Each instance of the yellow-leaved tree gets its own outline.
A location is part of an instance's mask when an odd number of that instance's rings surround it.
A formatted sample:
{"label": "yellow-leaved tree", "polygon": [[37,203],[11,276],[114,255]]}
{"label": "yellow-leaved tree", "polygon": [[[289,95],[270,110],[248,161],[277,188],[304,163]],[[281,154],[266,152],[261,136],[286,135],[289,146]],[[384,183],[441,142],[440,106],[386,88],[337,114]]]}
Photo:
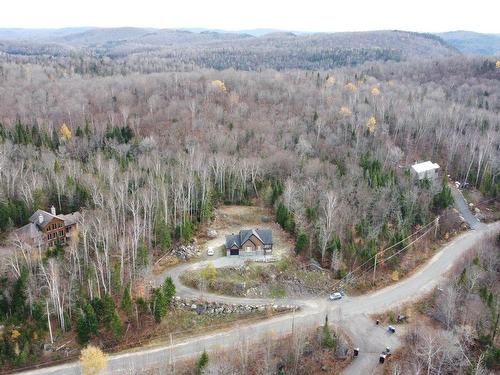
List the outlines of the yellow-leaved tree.
{"label": "yellow-leaved tree", "polygon": [[108,360],[107,356],[100,348],[90,345],[81,351],[80,360],[83,375],[98,375],[103,370],[107,368],[107,364]]}
{"label": "yellow-leaved tree", "polygon": [[351,82],[347,83],[344,87],[345,90],[353,93],[357,91],[357,88],[355,84]]}
{"label": "yellow-leaved tree", "polygon": [[497,61],[496,62],[496,68],[500,69],[500,60],[499,60]]}
{"label": "yellow-leaved tree", "polygon": [[343,117],[349,117],[353,114],[352,113],[348,107],[344,106],[342,106],[339,111],[339,115]]}
{"label": "yellow-leaved tree", "polygon": [[214,80],[210,83],[219,90],[226,93],[227,89],[223,81],[219,80]]}
{"label": "yellow-leaved tree", "polygon": [[201,276],[208,282],[210,282],[216,279],[217,275],[217,270],[212,262],[210,262],[203,268],[201,272]]}
{"label": "yellow-leaved tree", "polygon": [[368,119],[367,123],[367,127],[369,132],[372,133],[376,130],[377,124],[377,122],[374,116],[372,116]]}
{"label": "yellow-leaved tree", "polygon": [[66,141],[70,140],[72,136],[72,133],[68,126],[64,123],[63,123],[59,130],[59,134],[62,139]]}
{"label": "yellow-leaved tree", "polygon": [[380,89],[377,87],[373,87],[371,91],[371,93],[373,96],[377,96],[380,95]]}
{"label": "yellow-leaved tree", "polygon": [[336,82],[336,78],[334,76],[330,76],[326,81],[327,86],[331,86],[335,85]]}

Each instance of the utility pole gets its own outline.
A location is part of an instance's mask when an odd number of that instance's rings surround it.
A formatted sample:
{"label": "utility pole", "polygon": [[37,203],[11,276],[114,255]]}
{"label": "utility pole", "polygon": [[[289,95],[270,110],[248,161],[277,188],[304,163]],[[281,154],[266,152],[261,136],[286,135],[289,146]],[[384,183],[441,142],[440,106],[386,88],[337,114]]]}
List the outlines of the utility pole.
{"label": "utility pole", "polygon": [[170,333],[170,359],[169,357],[170,366],[172,373],[175,375],[175,364],[173,360],[173,340],[172,333]]}
{"label": "utility pole", "polygon": [[375,254],[374,263],[373,278],[373,283],[375,283],[376,269],[377,263],[377,259],[378,253]]}
{"label": "utility pole", "polygon": [[435,222],[435,238],[437,238],[437,234],[439,223],[439,216],[437,216]]}

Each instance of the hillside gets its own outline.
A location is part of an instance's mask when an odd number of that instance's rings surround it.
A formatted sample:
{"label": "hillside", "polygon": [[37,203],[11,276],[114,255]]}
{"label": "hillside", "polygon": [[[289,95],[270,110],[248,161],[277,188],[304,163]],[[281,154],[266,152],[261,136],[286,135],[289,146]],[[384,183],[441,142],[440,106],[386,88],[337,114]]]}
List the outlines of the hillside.
{"label": "hillside", "polygon": [[458,54],[457,50],[435,35],[398,31],[298,34],[287,32],[274,32],[259,36],[243,33],[208,31],[194,32],[183,30],[136,28],[108,28],[49,30],[44,30],[39,33],[34,30],[18,30],[0,29],[0,50],[11,55],[72,55],[76,51],[114,58],[124,58],[131,55],[161,58],[163,64],[178,67],[194,66],[219,69],[233,68],[242,70],[275,69],[300,69],[321,70],[330,69],[335,67],[356,65],[368,61],[399,61],[420,58],[437,58],[448,57]]}
{"label": "hillside", "polygon": [[474,55],[500,55],[500,34],[484,34],[466,31],[455,31],[451,32],[436,34],[448,43],[463,53]]}

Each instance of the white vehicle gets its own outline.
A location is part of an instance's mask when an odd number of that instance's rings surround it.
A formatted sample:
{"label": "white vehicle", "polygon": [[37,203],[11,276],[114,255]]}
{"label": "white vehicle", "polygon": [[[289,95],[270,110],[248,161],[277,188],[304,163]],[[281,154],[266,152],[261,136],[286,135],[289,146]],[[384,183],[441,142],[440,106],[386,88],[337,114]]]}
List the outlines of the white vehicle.
{"label": "white vehicle", "polygon": [[334,300],[340,300],[342,298],[342,294],[338,292],[333,292],[335,293],[330,294],[329,299],[333,301]]}
{"label": "white vehicle", "polygon": [[213,248],[212,247],[208,247],[207,254],[209,256],[213,256],[215,253]]}

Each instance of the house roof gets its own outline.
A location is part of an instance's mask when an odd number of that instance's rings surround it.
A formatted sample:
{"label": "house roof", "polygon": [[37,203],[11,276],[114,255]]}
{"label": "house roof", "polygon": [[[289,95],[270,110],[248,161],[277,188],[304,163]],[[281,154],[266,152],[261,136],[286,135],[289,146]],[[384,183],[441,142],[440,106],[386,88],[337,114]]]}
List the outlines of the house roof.
{"label": "house roof", "polygon": [[[80,216],[81,216],[79,212],[68,214],[53,215],[46,211],[39,209],[29,218],[30,222],[43,229],[52,219],[56,218],[64,221],[64,225],[67,226],[71,225],[76,224]],[[39,222],[39,218],[41,215],[43,219],[42,223]]]}
{"label": "house roof", "polygon": [[433,163],[430,161],[426,161],[424,162],[415,164],[411,167],[415,172],[420,173],[437,169],[441,168],[440,167],[437,163]]}
{"label": "house roof", "polygon": [[42,237],[42,234],[38,228],[34,223],[29,223],[19,228],[15,231],[15,233],[20,239],[25,241],[27,240],[35,242]]}
{"label": "house roof", "polygon": [[[57,218],[57,216],[53,215],[50,213],[39,209],[29,218],[30,222],[37,225],[38,226],[43,229],[52,219]],[[40,223],[39,219],[40,215],[43,219],[41,223]]]}
{"label": "house roof", "polygon": [[64,225],[67,226],[76,224],[81,216],[82,215],[78,212],[73,212],[75,213],[58,215],[58,217],[64,220]]}
{"label": "house roof", "polygon": [[231,248],[235,246],[239,248],[253,235],[259,239],[264,245],[272,245],[272,230],[268,229],[251,229],[249,230],[241,230],[238,234],[226,235],[226,247],[227,249]]}

